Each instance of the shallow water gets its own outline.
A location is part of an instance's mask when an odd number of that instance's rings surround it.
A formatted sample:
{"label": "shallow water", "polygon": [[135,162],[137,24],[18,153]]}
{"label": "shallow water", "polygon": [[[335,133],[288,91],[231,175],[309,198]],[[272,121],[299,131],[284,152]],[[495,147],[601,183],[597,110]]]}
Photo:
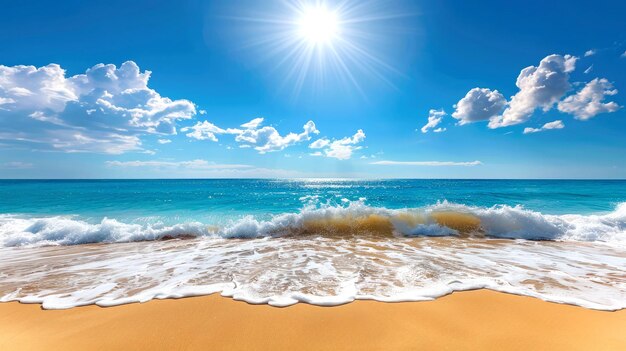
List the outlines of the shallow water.
{"label": "shallow water", "polygon": [[626,307],[626,181],[339,181],[286,181],[259,180],[173,181],[0,181],[0,301],[41,302],[45,308],[64,308],[95,303],[104,306],[162,298],[218,293],[250,302],[284,306],[299,302],[326,305],[346,303],[358,298],[385,301],[410,301],[431,299],[459,290],[486,288],[609,311]]}

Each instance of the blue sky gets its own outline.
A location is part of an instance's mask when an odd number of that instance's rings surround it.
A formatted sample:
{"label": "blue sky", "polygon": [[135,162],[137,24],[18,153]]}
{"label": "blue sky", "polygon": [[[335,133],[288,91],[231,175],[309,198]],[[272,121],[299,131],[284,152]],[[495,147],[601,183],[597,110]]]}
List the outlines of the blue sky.
{"label": "blue sky", "polygon": [[0,178],[156,178],[179,177],[353,177],[468,178],[626,178],[626,25],[623,20],[626,5],[617,1],[569,1],[566,7],[555,2],[448,1],[238,1],[156,1],[60,2],[26,1],[4,4],[0,17]]}

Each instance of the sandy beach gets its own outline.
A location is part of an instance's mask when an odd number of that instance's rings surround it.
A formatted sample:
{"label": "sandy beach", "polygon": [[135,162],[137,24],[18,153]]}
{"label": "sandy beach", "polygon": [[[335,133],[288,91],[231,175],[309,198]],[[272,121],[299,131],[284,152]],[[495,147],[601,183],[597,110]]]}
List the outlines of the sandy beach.
{"label": "sandy beach", "polygon": [[336,350],[341,349],[378,350],[434,349],[467,350],[525,350],[534,349],[557,350],[626,350],[626,310],[606,312],[547,302],[532,298],[481,290],[456,293],[429,302],[389,303],[358,301],[337,307],[323,307],[301,304],[285,308],[249,304],[215,295],[174,300],[157,300],[142,304],[133,304],[107,308],[89,306],[63,310],[42,310],[39,305],[0,303],[0,350],[203,350]]}

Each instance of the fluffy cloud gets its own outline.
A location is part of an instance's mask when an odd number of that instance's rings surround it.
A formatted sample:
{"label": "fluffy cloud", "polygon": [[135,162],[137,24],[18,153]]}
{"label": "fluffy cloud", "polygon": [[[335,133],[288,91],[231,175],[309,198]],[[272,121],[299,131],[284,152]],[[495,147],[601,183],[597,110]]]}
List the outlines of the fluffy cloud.
{"label": "fluffy cloud", "polygon": [[502,115],[491,119],[489,123],[489,128],[496,128],[509,126],[519,124],[527,121],[536,109],[540,108],[546,111],[550,110],[565,94],[570,88],[569,77],[569,73],[575,69],[575,65],[577,58],[569,55],[550,55],[541,60],[539,66],[530,66],[522,70],[517,78],[516,85],[519,90],[511,99]]}
{"label": "fluffy cloud", "polygon": [[527,134],[541,132],[549,130],[558,129],[562,129],[565,127],[564,123],[560,120],[556,120],[551,122],[545,123],[542,127],[538,128],[525,128],[523,132],[523,134]]}
{"label": "fluffy cloud", "polygon": [[506,104],[506,100],[504,96],[496,90],[492,90],[485,88],[473,88],[454,106],[456,110],[452,113],[452,117],[458,119],[460,125],[480,121],[488,120],[497,117],[499,113],[503,110]]}
{"label": "fluffy cloud", "polygon": [[365,140],[366,136],[363,130],[359,129],[352,137],[347,137],[332,141],[326,138],[319,139],[310,144],[308,148],[317,149],[322,149],[321,151],[317,151],[311,154],[313,156],[324,156],[343,160],[350,159],[354,151],[361,149],[361,146],[356,146]]}
{"label": "fluffy cloud", "polygon": [[613,85],[606,79],[595,78],[584,86],[581,90],[559,102],[558,107],[559,111],[571,114],[577,119],[582,120],[587,120],[592,118],[601,113],[608,113],[617,111],[620,107],[617,103],[613,102],[604,103],[605,96],[612,96],[618,93],[617,89],[613,89]]}
{"label": "fluffy cloud", "polygon": [[459,166],[470,167],[475,166],[482,165],[482,162],[478,161],[462,162],[440,161],[390,161],[386,160],[384,161],[377,161],[369,163],[375,165],[388,165],[411,166],[426,166],[430,167],[453,166]]}
{"label": "fluffy cloud", "polygon": [[43,67],[37,68],[33,66],[22,66],[22,65],[10,67],[0,65],[0,107],[6,111],[30,111],[45,110],[62,111],[68,101],[78,100],[77,93],[65,76],[65,72],[58,64],[50,64]]}
{"label": "fluffy cloud", "polygon": [[121,66],[97,64],[83,74],[67,77],[60,65],[52,64],[39,68],[32,66],[0,66],[0,139],[9,140],[14,143],[28,143],[38,149],[53,149],[71,152],[96,152],[117,154],[133,150],[141,150],[140,136],[146,134],[176,134],[176,121],[191,118],[196,114],[195,105],[187,100],[170,100],[147,86],[151,71],[141,72],[136,63],[127,60]]}
{"label": "fluffy cloud", "polygon": [[227,131],[218,127],[212,123],[208,121],[203,121],[201,122],[197,122],[195,126],[181,128],[181,132],[185,132],[192,131],[188,133],[185,136],[199,140],[208,140],[216,142],[219,141],[215,134],[223,134]]}
{"label": "fluffy cloud", "polygon": [[445,128],[436,128],[441,122],[446,113],[443,109],[439,110],[431,109],[429,112],[428,120],[427,124],[422,127],[421,130],[422,133],[427,133],[429,129],[435,129],[432,131],[436,132],[440,132],[445,131]]}
{"label": "fluffy cloud", "polygon": [[[569,80],[570,73],[574,70],[578,58],[570,55],[560,55],[552,54],[541,60],[538,66],[529,66],[521,71],[516,82],[519,91],[508,101],[496,90],[473,88],[454,106],[456,110],[452,113],[452,117],[458,119],[460,125],[478,121],[489,120],[489,128],[497,128],[516,125],[528,121],[537,109],[547,112],[556,106],[559,111],[573,115],[576,119],[587,120],[601,113],[614,112],[621,107],[615,102],[604,103],[605,96],[618,94],[616,89],[605,79],[595,79],[587,83],[585,87],[573,95],[566,96],[571,87]],[[527,128],[525,133],[531,133],[548,129],[549,128]],[[590,49],[584,56],[591,56],[596,52]],[[587,74],[591,72],[593,64],[583,72]]]}
{"label": "fluffy cloud", "polygon": [[196,106],[188,100],[172,100],[147,87],[151,71],[142,72],[133,61],[127,61],[120,66],[100,64],[93,66],[83,74],[67,77],[64,69],[54,63],[39,68],[32,66],[0,66],[0,125],[3,131],[0,135],[0,139],[9,140],[14,143],[28,143],[38,149],[53,149],[70,152],[96,152],[116,154],[134,150],[141,150],[140,136],[147,134],[167,135],[176,133],[176,121],[193,118],[196,113]]}
{"label": "fluffy cloud", "polygon": [[238,128],[233,128],[223,129],[208,121],[199,122],[195,125],[191,127],[182,128],[181,131],[186,132],[188,137],[200,140],[210,140],[216,142],[218,140],[216,135],[225,134],[235,135],[235,141],[240,143],[240,147],[245,148],[249,147],[253,148],[262,154],[264,153],[282,150],[289,146],[309,140],[315,135],[319,133],[313,121],[309,121],[304,125],[302,133],[289,133],[283,137],[274,127],[268,126],[261,127],[265,119],[262,118],[256,118],[248,122],[243,124]]}
{"label": "fluffy cloud", "polygon": [[320,134],[313,121],[309,121],[303,126],[303,130],[300,134],[290,133],[282,137],[275,128],[268,126],[259,128],[263,119],[259,121],[254,120],[241,126],[247,129],[245,129],[235,137],[236,142],[245,143],[252,146],[256,150],[262,153],[277,151],[282,150],[291,145],[310,140],[314,134]]}

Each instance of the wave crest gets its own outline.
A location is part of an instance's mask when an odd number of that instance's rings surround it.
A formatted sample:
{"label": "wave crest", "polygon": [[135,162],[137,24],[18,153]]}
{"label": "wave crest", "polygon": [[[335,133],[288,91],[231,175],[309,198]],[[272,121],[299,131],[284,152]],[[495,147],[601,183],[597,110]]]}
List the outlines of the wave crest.
{"label": "wave crest", "polygon": [[114,219],[105,218],[99,223],[92,224],[85,221],[66,217],[26,218],[8,215],[0,216],[0,246],[49,245],[71,245],[88,243],[144,241],[209,236],[232,238],[247,238],[281,236],[312,236],[344,237],[367,235],[382,236],[484,236],[513,239],[595,241],[621,245],[626,244],[626,203],[619,204],[613,212],[602,215],[549,215],[516,206],[499,205],[487,208],[453,204],[445,202],[422,208],[399,210],[367,206],[363,200],[347,202],[345,206],[307,206],[299,212],[277,215],[268,220],[259,220],[252,216],[246,216],[223,226],[213,226],[197,222],[191,222],[168,225],[158,223],[145,225],[124,223]]}

